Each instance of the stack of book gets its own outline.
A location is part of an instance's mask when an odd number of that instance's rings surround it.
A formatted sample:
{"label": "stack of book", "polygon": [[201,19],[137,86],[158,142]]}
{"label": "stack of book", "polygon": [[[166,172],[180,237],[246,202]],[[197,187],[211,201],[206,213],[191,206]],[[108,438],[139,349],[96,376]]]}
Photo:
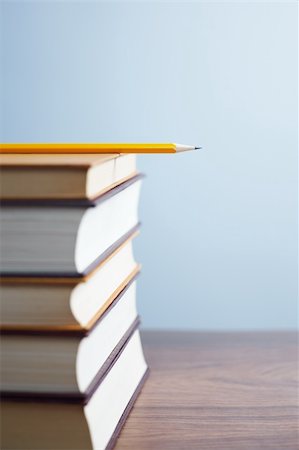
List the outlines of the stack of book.
{"label": "stack of book", "polygon": [[19,154],[15,155],[1,155],[1,191],[2,207],[0,223],[2,352],[1,372],[2,390],[2,449],[60,449],[103,449],[112,447],[148,373],[138,331],[139,319],[136,308],[136,278],[140,269],[133,256],[132,243],[139,230],[137,208],[142,175],[137,172],[135,155],[74,155],[70,154],[42,155]]}

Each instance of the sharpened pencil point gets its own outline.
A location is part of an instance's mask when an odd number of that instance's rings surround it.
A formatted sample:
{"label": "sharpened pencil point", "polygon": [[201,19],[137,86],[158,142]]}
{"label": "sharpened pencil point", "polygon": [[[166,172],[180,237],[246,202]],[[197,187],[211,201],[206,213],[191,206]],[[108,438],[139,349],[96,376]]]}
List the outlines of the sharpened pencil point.
{"label": "sharpened pencil point", "polygon": [[202,149],[202,147],[200,147],[196,146],[195,149]]}

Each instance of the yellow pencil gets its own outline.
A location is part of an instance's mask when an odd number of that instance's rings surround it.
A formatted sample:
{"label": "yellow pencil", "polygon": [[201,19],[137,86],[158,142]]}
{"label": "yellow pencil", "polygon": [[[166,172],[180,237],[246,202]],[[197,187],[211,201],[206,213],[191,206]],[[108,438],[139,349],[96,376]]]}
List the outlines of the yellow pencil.
{"label": "yellow pencil", "polygon": [[173,143],[0,143],[0,153],[11,154],[68,154],[81,153],[96,154],[119,153],[174,153],[191,150],[195,150],[201,148],[194,146],[177,144]]}

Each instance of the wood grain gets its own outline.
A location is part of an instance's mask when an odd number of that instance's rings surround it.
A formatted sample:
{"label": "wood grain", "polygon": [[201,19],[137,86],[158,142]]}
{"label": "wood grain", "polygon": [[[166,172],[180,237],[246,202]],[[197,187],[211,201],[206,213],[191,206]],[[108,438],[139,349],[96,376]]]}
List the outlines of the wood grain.
{"label": "wood grain", "polygon": [[274,333],[261,332],[255,333],[199,333],[177,332],[144,332],[142,336],[147,360],[151,368],[150,376],[117,442],[116,450],[176,449],[259,450],[264,449],[299,450],[298,430],[297,351],[297,337],[295,333],[278,332]]}

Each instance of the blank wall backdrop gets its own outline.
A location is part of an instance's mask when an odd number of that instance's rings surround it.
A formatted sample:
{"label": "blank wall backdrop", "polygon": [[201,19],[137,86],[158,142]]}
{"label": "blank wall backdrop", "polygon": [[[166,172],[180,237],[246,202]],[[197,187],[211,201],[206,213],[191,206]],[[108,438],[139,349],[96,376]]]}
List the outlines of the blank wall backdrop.
{"label": "blank wall backdrop", "polygon": [[224,329],[292,328],[296,326],[297,279],[296,164],[297,140],[297,2],[265,3],[209,3],[43,2],[3,2],[2,6],[2,72],[2,141],[170,141],[203,145],[204,150],[180,155],[141,156],[138,165],[147,175],[142,192],[140,212],[144,230],[136,243],[136,257],[143,262],[143,274],[139,282],[139,306],[145,327]]}

